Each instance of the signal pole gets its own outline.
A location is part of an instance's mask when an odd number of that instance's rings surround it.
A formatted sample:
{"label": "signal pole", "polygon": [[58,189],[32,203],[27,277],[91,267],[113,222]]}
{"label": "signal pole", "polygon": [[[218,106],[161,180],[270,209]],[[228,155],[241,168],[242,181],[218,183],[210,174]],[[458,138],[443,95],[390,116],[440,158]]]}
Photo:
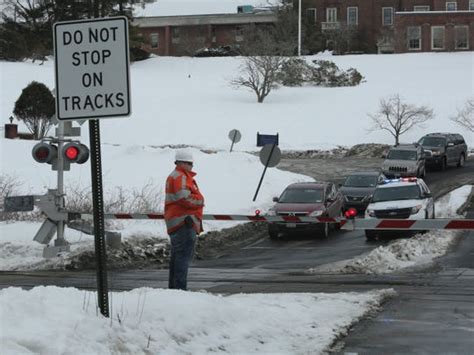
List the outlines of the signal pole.
{"label": "signal pole", "polygon": [[[65,205],[64,196],[64,158],[62,153],[64,142],[64,121],[58,119],[57,139],[58,137],[58,151],[59,153],[57,158],[58,160],[57,186],[57,200],[56,202],[60,210],[64,209]],[[57,227],[57,238],[55,241],[55,246],[62,246],[67,244],[64,238],[64,222],[59,220]]]}

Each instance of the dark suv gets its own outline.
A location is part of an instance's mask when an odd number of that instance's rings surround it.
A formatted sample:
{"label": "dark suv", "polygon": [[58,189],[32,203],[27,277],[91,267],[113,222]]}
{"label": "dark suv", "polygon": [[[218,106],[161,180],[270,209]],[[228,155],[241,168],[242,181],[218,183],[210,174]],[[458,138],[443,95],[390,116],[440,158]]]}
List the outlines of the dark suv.
{"label": "dark suv", "polygon": [[[343,209],[343,196],[337,189],[335,184],[331,182],[309,182],[307,183],[295,183],[288,186],[283,192],[279,198],[274,198],[275,205],[269,210],[268,215],[278,216],[333,217],[341,217]],[[295,223],[285,222],[271,222],[268,226],[268,231],[271,239],[276,239],[281,234],[295,232],[306,232],[313,233],[318,232],[327,238],[329,232],[329,223],[319,223],[299,222]]]}
{"label": "dark suv", "polygon": [[436,166],[443,170],[450,164],[454,164],[458,167],[464,166],[467,155],[467,146],[463,138],[460,134],[444,133],[432,133],[424,136],[419,140],[419,144],[423,146],[425,151],[425,157],[426,165],[431,166]]}
{"label": "dark suv", "polygon": [[383,183],[386,178],[382,172],[378,171],[368,171],[366,172],[355,172],[348,176],[341,187],[340,190],[344,197],[344,210],[348,210],[350,208],[355,208],[359,214],[363,215],[378,184]]}

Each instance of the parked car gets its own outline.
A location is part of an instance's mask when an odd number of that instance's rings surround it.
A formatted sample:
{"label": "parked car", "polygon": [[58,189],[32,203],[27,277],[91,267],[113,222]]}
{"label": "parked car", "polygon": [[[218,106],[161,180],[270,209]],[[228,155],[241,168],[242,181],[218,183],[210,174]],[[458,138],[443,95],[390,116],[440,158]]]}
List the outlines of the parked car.
{"label": "parked car", "polygon": [[456,164],[457,167],[463,167],[468,154],[467,153],[467,146],[462,135],[458,134],[444,133],[430,133],[421,138],[418,143],[423,146],[425,152],[426,164],[429,166],[435,166],[444,171],[449,164]]}
{"label": "parked car", "polygon": [[348,210],[350,208],[355,208],[359,214],[363,215],[377,185],[381,184],[386,178],[384,174],[380,171],[356,172],[348,176],[347,177],[341,187],[340,190],[344,197],[344,210]]}
{"label": "parked car", "polygon": [[425,167],[425,161],[424,150],[422,146],[418,144],[401,144],[390,148],[385,160],[382,165],[382,173],[388,177],[424,177],[426,172]]}
{"label": "parked car", "polygon": [[[308,216],[341,217],[343,210],[343,196],[337,189],[336,185],[331,182],[310,182],[306,183],[294,183],[285,188],[281,196],[274,198],[275,205],[269,210],[268,215],[287,216]],[[282,222],[275,222],[268,225],[268,231],[271,239],[276,239],[281,234],[296,232],[301,233],[318,233],[325,237],[329,236],[330,223],[317,223],[300,222],[296,223]]]}
{"label": "parked car", "polygon": [[[370,219],[424,219],[435,218],[435,204],[431,193],[427,185],[422,179],[416,178],[401,178],[399,179],[385,180],[383,184],[377,186],[365,213],[365,218]],[[385,231],[376,230],[365,230],[366,239],[369,241],[376,239],[378,235]]]}

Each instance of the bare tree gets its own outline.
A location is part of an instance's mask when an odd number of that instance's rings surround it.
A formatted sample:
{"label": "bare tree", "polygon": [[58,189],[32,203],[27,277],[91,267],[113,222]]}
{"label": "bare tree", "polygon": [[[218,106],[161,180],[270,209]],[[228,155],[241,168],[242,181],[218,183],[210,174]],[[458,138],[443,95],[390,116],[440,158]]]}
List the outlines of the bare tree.
{"label": "bare tree", "polygon": [[458,114],[455,116],[451,118],[451,120],[472,132],[474,132],[474,97],[472,97],[467,100],[464,107],[463,108],[458,110]]}
{"label": "bare tree", "polygon": [[399,137],[415,126],[419,125],[433,118],[433,110],[426,106],[417,106],[410,104],[404,103],[398,94],[385,99],[380,100],[379,110],[374,114],[369,114],[369,116],[372,120],[373,124],[371,130],[387,130],[395,139],[395,145],[399,145]]}
{"label": "bare tree", "polygon": [[278,56],[250,56],[245,58],[244,63],[241,68],[241,75],[231,81],[231,85],[236,88],[244,87],[249,89],[256,94],[258,103],[262,103],[267,95],[274,89],[278,88],[278,73],[286,59],[286,58]]}

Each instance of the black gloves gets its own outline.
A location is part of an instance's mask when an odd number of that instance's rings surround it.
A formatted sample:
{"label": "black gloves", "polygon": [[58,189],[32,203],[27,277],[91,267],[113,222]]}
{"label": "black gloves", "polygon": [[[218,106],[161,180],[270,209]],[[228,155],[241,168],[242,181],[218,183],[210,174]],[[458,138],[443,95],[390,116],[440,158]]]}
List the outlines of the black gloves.
{"label": "black gloves", "polygon": [[184,220],[185,226],[190,229],[194,227],[194,222],[191,216],[186,216]]}

